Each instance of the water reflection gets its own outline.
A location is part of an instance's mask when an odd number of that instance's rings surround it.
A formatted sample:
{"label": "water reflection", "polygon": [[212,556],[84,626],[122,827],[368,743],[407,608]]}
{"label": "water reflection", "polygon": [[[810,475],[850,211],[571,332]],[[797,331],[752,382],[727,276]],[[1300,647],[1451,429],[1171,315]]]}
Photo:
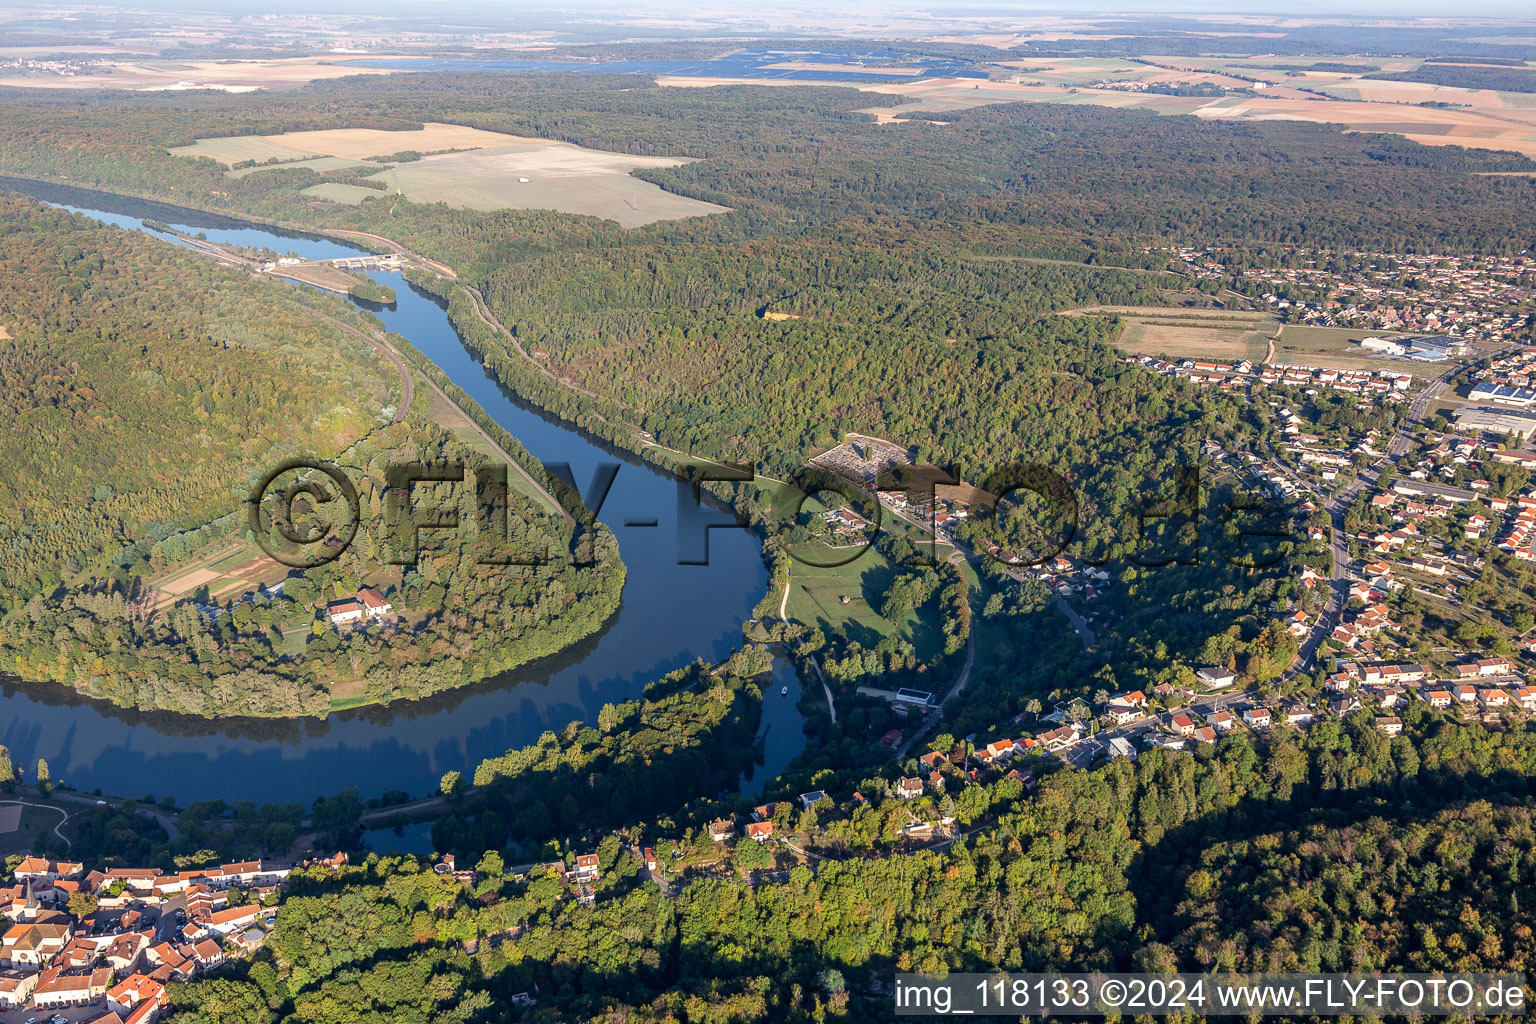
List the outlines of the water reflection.
{"label": "water reflection", "polygon": [[[691,534],[701,529],[702,514],[680,510],[677,478],[528,407],[496,384],[463,346],[438,302],[402,280],[394,280],[397,303],[372,310],[390,329],[406,337],[540,460],[568,463],[583,486],[601,462],[625,462],[599,515],[617,535],[628,572],[620,610],[601,632],[566,651],[488,681],[417,701],[355,709],[321,720],[203,719],[111,707],[55,685],[9,680],[0,685],[0,739],[20,765],[47,758],[54,777],[84,790],[174,796],[184,803],[200,799],[307,800],[351,786],[371,796],[393,788],[416,794],[432,792],[444,771],[471,770],[479,761],[578,719],[593,721],[603,703],[635,698],[648,681],[697,659],[719,660],[740,644],[740,627],[767,585],[757,540],[740,530],[711,530],[708,566],[678,565],[678,524]],[[300,233],[263,228],[238,220],[80,189],[0,178],[0,185],[126,228],[145,230],[145,218],[220,241],[323,259],[356,253],[356,247]],[[803,733],[777,719],[764,736],[772,750]],[[655,519],[656,527],[626,527],[626,520]]]}

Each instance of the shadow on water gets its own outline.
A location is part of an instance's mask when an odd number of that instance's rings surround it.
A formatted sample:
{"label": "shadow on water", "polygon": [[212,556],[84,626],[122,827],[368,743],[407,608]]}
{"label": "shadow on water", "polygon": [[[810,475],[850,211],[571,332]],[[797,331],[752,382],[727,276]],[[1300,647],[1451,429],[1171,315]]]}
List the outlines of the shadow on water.
{"label": "shadow on water", "polygon": [[[592,721],[603,704],[637,698],[647,682],[698,659],[720,660],[741,644],[741,628],[767,584],[758,541],[742,530],[705,529],[723,523],[725,515],[690,508],[691,488],[672,475],[535,409],[491,379],[463,345],[436,299],[400,279],[396,303],[369,310],[423,352],[533,454],[546,462],[567,462],[583,490],[601,463],[622,463],[600,517],[615,531],[628,572],[619,610],[598,633],[558,654],[485,681],[416,701],[347,710],[324,720],[207,719],[118,708],[44,682],[0,681],[0,739],[20,765],[46,757],[55,777],[81,789],[150,791],[188,801],[211,798],[304,801],[354,785],[367,796],[393,789],[430,793],[446,770],[464,770],[577,719]],[[144,218],[185,231],[206,231],[211,240],[297,252],[311,259],[353,254],[359,249],[326,238],[264,228],[248,222],[88,190],[0,178],[0,185],[125,228],[150,231]],[[685,532],[690,544],[708,536],[709,565],[686,565],[680,556]],[[773,749],[800,732],[781,722],[778,707],[764,740]],[[632,521],[655,522],[648,528],[627,525]]]}

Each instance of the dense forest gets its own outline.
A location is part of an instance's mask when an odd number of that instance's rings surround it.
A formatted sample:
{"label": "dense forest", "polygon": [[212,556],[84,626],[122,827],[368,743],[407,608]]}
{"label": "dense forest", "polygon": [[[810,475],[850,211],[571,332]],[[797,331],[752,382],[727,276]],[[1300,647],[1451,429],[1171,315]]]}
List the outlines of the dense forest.
{"label": "dense forest", "polygon": [[[414,459],[479,462],[480,457],[431,419],[425,388],[406,417],[397,417],[401,379],[375,349],[344,333],[358,315],[337,300],[248,280],[190,252],[20,199],[5,199],[0,274],[0,364],[6,376],[6,465],[0,469],[0,574],[5,604],[0,626],[0,669],[36,681],[58,682],[116,705],[205,715],[324,715],[335,706],[413,698],[487,677],[560,650],[598,630],[616,608],[624,574],[611,535],[586,518],[577,525],[514,490],[508,496],[505,545],[548,564],[483,571],[474,534],[440,536],[409,565],[380,577],[380,567],[399,561],[395,533],[386,532],[391,464]],[[280,590],[224,608],[200,589],[160,602],[155,589],[212,550],[253,537],[235,508],[269,467],[316,453],[338,457],[359,487],[360,540],[334,560],[291,575]],[[316,618],[316,607],[355,595],[363,584],[382,586],[402,611],[400,627],[337,631]],[[477,522],[467,486],[454,491],[466,522]],[[537,467],[510,437],[501,446]],[[579,546],[590,567],[578,567],[567,554]],[[309,635],[297,650],[284,639],[295,631]]]}
{"label": "dense forest", "polygon": [[[899,100],[835,88],[666,90],[636,78],[428,74],[325,83],[274,95],[64,96],[19,92],[0,100],[0,172],[82,184],[304,227],[376,231],[454,267],[459,280],[414,278],[443,297],[468,346],[519,396],[625,447],[658,444],[789,474],[850,431],[897,438],[925,463],[999,490],[1045,466],[1075,495],[1073,557],[1106,568],[1097,643],[1085,645],[1044,587],[985,564],[973,588],[958,567],[923,569],[888,539],[881,552],[897,569],[878,604],[892,616],[932,604],[948,616],[941,666],[973,640],[978,666],[937,753],[1025,724],[1047,704],[1189,678],[1195,664],[1229,665],[1263,687],[1275,686],[1296,645],[1274,620],[1294,599],[1293,569],[1327,561],[1322,548],[1289,543],[1245,563],[1223,480],[1181,509],[1180,475],[1207,440],[1261,451],[1275,439],[1267,408],[1151,374],[1122,360],[1113,317],[1064,314],[1101,305],[1211,300],[1170,271],[1157,247],[1198,242],[1249,254],[1296,247],[1514,254],[1536,244],[1530,180],[1477,173],[1532,168],[1529,160],[1292,123],[1219,124],[1106,108],[1008,104],[946,114],[947,124],[878,125],[858,108]],[[535,1020],[698,1022],[888,1020],[891,971],[1069,968],[1519,969],[1529,957],[1536,736],[1515,722],[1467,726],[1412,703],[1402,736],[1388,739],[1365,713],[1258,740],[1239,733],[1188,753],[1153,751],[1088,772],[1031,760],[1038,787],[1007,777],[969,779],[947,762],[950,789],[902,802],[892,781],[920,770],[870,743],[889,713],[853,699],[761,798],[734,794],[754,751],[765,651],[751,645],[721,666],[689,666],[597,715],[440,783],[449,811],[433,827],[434,842],[476,870],[468,885],[416,857],[362,858],[352,867],[298,873],[263,952],[175,994],[172,1020],[192,1024]],[[565,550],[587,529],[601,571],[470,579],[464,549],[445,542],[391,575],[371,571],[384,541],[293,577],[285,592],[209,621],[192,606],[143,622],[126,612],[131,576],[157,557],[135,518],[95,528],[3,623],[14,668],[128,704],[292,714],[331,706],[318,666],[344,667],[349,699],[403,699],[495,671],[597,628],[623,583],[610,536],[513,496],[525,542]],[[348,208],[298,195],[327,176],[294,168],[228,178],[221,166],[166,153],[199,137],[349,126],[409,130],[427,119],[696,162],[642,176],[731,212],[633,229],[542,211],[459,211],[380,196]],[[147,852],[274,849],[299,828],[355,849],[356,793],[298,807],[189,808],[188,850],[145,830]],[[387,452],[431,460],[465,453],[419,406],[391,425],[387,373],[367,363],[376,396],[353,435],[333,439],[371,512],[388,500]],[[368,582],[409,611],[408,632],[310,630],[300,659],[278,653],[284,623]],[[797,659],[820,652],[842,700],[870,665],[899,674],[913,659],[777,623],[772,634]],[[784,584],[784,537],[770,501],[743,487],[730,497],[764,535],[775,585]],[[963,540],[1023,547],[1036,517],[1010,508],[962,529]],[[743,820],[764,805],[784,845],[708,836],[717,816]],[[964,826],[955,844],[926,848],[905,835],[916,812]],[[75,271],[39,241],[44,258],[16,265],[66,297]],[[596,852],[603,878],[579,896],[550,864]],[[34,354],[22,382],[65,376]],[[174,508],[183,533],[219,511]],[[656,849],[665,889],[641,870],[644,847]],[[1193,543],[1199,565],[1156,563]],[[249,283],[189,267],[235,293]],[[180,336],[145,311],[158,343]],[[1281,535],[1295,534],[1295,509],[1280,507]],[[474,289],[511,335],[481,318]],[[98,831],[133,827],[102,811]],[[1383,28],[1360,45],[1401,38]]]}
{"label": "dense forest", "polygon": [[1369,79],[1420,83],[1475,90],[1489,90],[1513,92],[1536,93],[1536,69],[1521,67],[1466,66],[1451,64],[1426,64],[1411,71],[1401,72],[1379,72],[1366,75]]}
{"label": "dense forest", "polygon": [[[318,84],[297,93],[256,97],[132,96],[81,106],[36,93],[9,98],[0,171],[58,178],[300,225],[375,230],[454,266],[461,284],[416,278],[444,298],[463,337],[500,379],[527,399],[621,446],[640,448],[643,430],[660,445],[786,474],[851,431],[895,438],[958,478],[981,485],[1030,463],[1044,465],[1073,488],[1079,520],[1067,554],[1107,564],[1116,584],[1105,640],[1091,655],[984,664],[988,712],[1068,689],[1082,694],[1198,664],[1215,636],[1244,659],[1284,591],[1288,559],[1249,569],[1220,557],[1233,532],[1216,502],[1201,514],[1208,555],[1199,566],[1141,567],[1142,515],[1172,496],[1177,475],[1205,440],[1261,449],[1274,437],[1267,420],[1238,398],[1201,392],[1120,362],[1113,318],[1060,314],[1092,305],[1185,302],[1193,293],[1153,247],[1193,241],[1261,255],[1301,246],[1510,253],[1536,244],[1529,180],[1471,173],[1530,167],[1521,157],[1437,147],[1295,123],[1225,124],[1100,108],[1005,104],[946,114],[947,125],[876,126],[856,109],[881,99],[839,88],[669,90],[629,77],[430,74]],[[343,126],[408,129],[428,119],[633,153],[695,156],[697,162],[641,175],[733,212],[626,230],[588,218],[536,211],[460,211],[396,201],[319,209],[295,196],[321,177],[301,169],[227,177],[216,163],[169,156],[164,149],[204,136]],[[1033,616],[998,616],[989,638],[1032,631]],[[763,507],[737,502],[769,534],[780,528]],[[1007,608],[1034,607],[1000,580],[998,596]],[[512,336],[484,322],[472,286]],[[834,669],[851,653],[833,637]]]}
{"label": "dense forest", "polygon": [[[450,1020],[735,1021],[887,1020],[893,1011],[879,987],[895,970],[1045,969],[1347,971],[1520,970],[1532,953],[1530,858],[1536,854],[1536,810],[1531,801],[1536,749],[1531,733],[1455,724],[1415,703],[1404,736],[1388,739],[1365,714],[1317,725],[1306,735],[1280,730],[1261,746],[1240,735],[1190,753],[1153,752],[1091,772],[1059,771],[1030,793],[1010,778],[964,787],[951,802],[969,837],[943,850],[913,849],[891,830],[910,814],[885,781],[855,774],[822,780],[837,806],[801,812],[789,793],[773,806],[772,820],[820,858],[807,864],[787,847],[741,839],[712,843],[701,826],[724,806],[699,806],[683,821],[635,825],[565,853],[597,852],[603,876],[586,902],[544,865],[506,871],[511,860],[495,849],[459,863],[476,868],[470,883],[430,872],[416,857],[377,857],[334,874],[309,871],[292,887],[266,947],[251,965],[177,991],[177,1022]],[[667,889],[645,878],[636,846],[654,846]],[[537,1007],[517,1009],[510,997],[536,987]]]}

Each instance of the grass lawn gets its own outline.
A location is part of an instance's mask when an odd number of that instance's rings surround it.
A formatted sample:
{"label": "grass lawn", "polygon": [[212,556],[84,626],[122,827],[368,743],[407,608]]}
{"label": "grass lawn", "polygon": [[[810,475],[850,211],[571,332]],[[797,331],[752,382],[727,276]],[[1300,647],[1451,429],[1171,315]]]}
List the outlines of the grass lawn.
{"label": "grass lawn", "polygon": [[1266,357],[1268,339],[1274,334],[1275,322],[1266,314],[1222,309],[1129,307],[1094,307],[1080,312],[1099,314],[1116,313],[1126,324],[1115,344],[1128,352],[1165,357],[1174,360],[1189,358],[1234,362],[1245,359],[1260,363]]}
{"label": "grass lawn", "polygon": [[1358,341],[1368,337],[1397,337],[1395,333],[1376,330],[1285,325],[1276,344],[1275,362],[1347,369],[1397,369],[1421,375],[1428,364],[1373,355],[1359,346]]}
{"label": "grass lawn", "polygon": [[[39,846],[39,839],[46,835],[48,842],[57,843],[57,838],[53,833],[54,827],[61,822],[61,814],[55,811],[22,805],[19,822],[13,831],[0,833],[0,857],[18,853],[28,853]],[[73,813],[85,809],[79,805],[65,805],[60,809],[67,813]],[[66,836],[73,838],[72,827],[67,823],[62,830]],[[42,798],[27,796],[26,800],[33,803],[42,802]],[[0,804],[6,804],[5,799],[0,799]]]}
{"label": "grass lawn", "polygon": [[389,196],[390,192],[339,182],[324,182],[303,189],[301,194],[346,205],[358,205],[370,198],[379,198]]}
{"label": "grass lawn", "polygon": [[[793,561],[790,570],[790,593],[786,612],[792,621],[818,626],[827,634],[839,633],[869,649],[886,637],[896,637],[911,643],[921,659],[928,660],[942,653],[943,638],[936,598],[892,623],[875,610],[898,571],[877,551],[871,547],[846,565],[820,569]],[[828,550],[829,561],[836,552]]]}

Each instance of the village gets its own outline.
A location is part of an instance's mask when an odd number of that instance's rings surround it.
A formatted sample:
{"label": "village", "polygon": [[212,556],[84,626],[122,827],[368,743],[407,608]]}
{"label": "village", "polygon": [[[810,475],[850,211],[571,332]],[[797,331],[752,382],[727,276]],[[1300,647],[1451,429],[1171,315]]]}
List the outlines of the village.
{"label": "village", "polygon": [[[1536,321],[1530,312],[1515,307],[1528,302],[1536,277],[1536,259],[1529,255],[1442,256],[1400,253],[1316,251],[1301,248],[1294,253],[1300,265],[1241,269],[1237,276],[1267,290],[1259,298],[1287,322],[1322,327],[1351,327],[1393,332],[1438,334],[1466,341],[1504,342],[1528,335]],[[1196,280],[1219,282],[1231,279],[1235,273],[1219,249],[1188,247],[1166,250]]]}
{"label": "village", "polygon": [[1326,389],[1354,397],[1365,403],[1403,401],[1413,381],[1413,373],[1390,369],[1358,370],[1276,364],[1257,366],[1247,359],[1231,363],[1190,359],[1172,361],[1148,355],[1126,357],[1125,362],[1140,365],[1155,373],[1184,379],[1197,385],[1236,389],[1248,389],[1270,385],[1312,389]]}
{"label": "village", "polygon": [[86,871],[84,865],[27,856],[13,867],[14,885],[0,890],[0,912],[8,922],[0,947],[0,1018],[9,1022],[72,1021],[93,1024],[150,1024],[165,1004],[167,985],[187,981],[261,947],[275,915],[277,892],[290,870],[255,861],[173,872],[154,867]]}

